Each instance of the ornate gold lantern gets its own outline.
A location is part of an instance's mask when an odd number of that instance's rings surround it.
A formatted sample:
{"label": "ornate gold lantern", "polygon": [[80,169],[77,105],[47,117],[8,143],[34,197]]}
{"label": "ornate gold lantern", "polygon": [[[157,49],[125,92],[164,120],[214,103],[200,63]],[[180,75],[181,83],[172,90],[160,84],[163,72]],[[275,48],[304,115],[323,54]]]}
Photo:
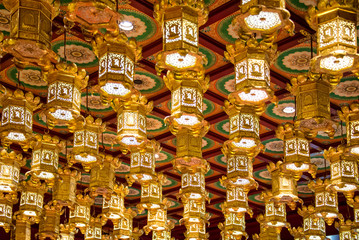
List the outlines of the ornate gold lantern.
{"label": "ornate gold lantern", "polygon": [[291,85],[288,84],[287,88],[292,94],[296,96],[296,105],[297,121],[294,126],[299,130],[303,131],[308,137],[315,137],[318,131],[323,131],[333,138],[335,131],[332,125],[336,124],[331,120],[330,107],[330,98],[329,94],[332,89],[332,85],[336,85],[340,80],[342,76],[338,75],[320,74],[309,72],[308,75],[300,75],[296,78],[291,79]]}
{"label": "ornate gold lantern", "polygon": [[160,208],[152,209],[148,209],[147,221],[147,225],[144,228],[145,233],[147,234],[151,231],[162,231],[166,229],[169,222],[172,222],[167,220],[167,206],[162,204],[161,204]]}
{"label": "ornate gold lantern", "polygon": [[353,223],[352,221],[348,219],[348,220],[341,222],[335,222],[335,226],[339,231],[339,239],[342,240],[353,240],[354,238],[352,229]]}
{"label": "ornate gold lantern", "polygon": [[[14,218],[16,221],[15,236],[15,240],[31,240],[31,225],[32,221],[30,221],[29,222],[29,217],[21,214],[15,214]],[[33,218],[31,217],[30,217],[31,220]]]}
{"label": "ornate gold lantern", "polygon": [[282,239],[280,237],[281,228],[269,227],[268,227],[263,223],[265,223],[265,219],[263,215],[259,215],[256,220],[260,222],[260,232],[259,236],[258,234],[253,235],[253,239],[256,240],[278,240]]}
{"label": "ornate gold lantern", "polygon": [[358,188],[359,184],[358,173],[358,169],[357,158],[347,153],[345,145],[339,145],[336,149],[331,147],[327,150],[324,150],[324,158],[330,161],[331,177],[331,187],[333,187],[335,191],[341,192],[345,195],[347,199],[351,199],[354,195],[354,193]]}
{"label": "ornate gold lantern", "polygon": [[347,135],[346,134],[347,140],[347,145],[351,154],[358,155],[359,155],[359,102],[354,102],[347,106],[343,106],[341,110],[342,111],[338,111],[338,116],[339,114],[340,119],[346,123]]}
{"label": "ornate gold lantern", "polygon": [[181,188],[179,192],[182,198],[189,199],[195,199],[199,200],[203,198],[207,198],[208,194],[205,189],[205,173],[203,169],[196,169],[194,172],[190,171],[186,172],[181,175]]}
{"label": "ornate gold lantern", "polygon": [[60,228],[60,216],[61,216],[63,212],[62,210],[62,206],[56,203],[50,203],[44,206],[44,216],[41,220],[39,226],[39,231],[38,236],[40,240],[44,240],[49,238],[53,240],[57,240],[59,236]]}
{"label": "ornate gold lantern", "polygon": [[21,196],[19,209],[19,213],[30,218],[33,218],[35,222],[39,222],[43,211],[43,205],[44,195],[47,190],[46,184],[45,183],[41,183],[39,179],[34,177],[30,177],[32,178],[27,181],[22,181],[21,184],[22,189],[21,190]]}
{"label": "ornate gold lantern", "polygon": [[306,240],[304,232],[302,227],[293,228],[295,227],[288,229],[290,233],[294,238],[294,240]]}
{"label": "ornate gold lantern", "polygon": [[329,184],[330,186],[330,181],[329,179],[325,179],[324,181],[320,179],[316,179],[316,181],[311,181],[308,185],[308,186],[315,194],[315,207],[316,213],[314,214],[318,217],[322,217],[325,220],[328,225],[332,225],[334,221],[334,219],[338,218],[343,221],[343,216],[339,213],[338,206],[338,199],[337,192],[332,190],[333,189],[328,189]]}
{"label": "ornate gold lantern", "polygon": [[315,178],[317,167],[310,162],[310,157],[309,140],[305,139],[305,135],[302,131],[295,129],[293,124],[289,123],[284,123],[286,124],[278,126],[276,133],[277,138],[284,140],[284,161],[281,165],[281,168],[284,170],[294,174],[296,180],[299,180],[303,172],[308,172]]}
{"label": "ornate gold lantern", "polygon": [[209,235],[210,234],[206,233],[206,221],[204,220],[202,220],[198,223],[188,223],[185,225],[187,230],[184,235],[186,240],[190,240],[194,239],[198,240],[200,239],[204,240],[208,239]]}
{"label": "ornate gold lantern", "polygon": [[354,199],[350,199],[347,201],[348,205],[352,207],[353,209],[354,215],[353,228],[354,232],[359,233],[359,196],[355,196]]}
{"label": "ornate gold lantern", "polygon": [[114,188],[115,181],[115,169],[119,167],[121,163],[118,158],[116,158],[111,155],[106,155],[104,158],[102,163],[95,165],[91,168],[89,189],[91,197],[95,197],[98,195],[102,195],[105,199],[110,199]]}
{"label": "ornate gold lantern", "polygon": [[85,234],[86,227],[87,227],[90,221],[90,214],[91,206],[94,202],[93,198],[92,200],[88,195],[83,195],[79,194],[76,198],[76,203],[73,208],[74,209],[70,209],[69,223],[75,226],[76,228],[80,229],[83,234]]}
{"label": "ornate gold lantern", "polygon": [[356,28],[357,24],[357,9],[359,6],[357,1],[351,1],[347,2],[339,1],[335,1],[329,4],[328,2],[322,0],[317,3],[318,8],[310,5],[306,19],[307,21],[313,29],[317,30],[317,46],[318,56],[312,59],[311,68],[313,71],[323,73],[343,73],[352,69],[358,64],[359,56],[357,53],[357,32]]}
{"label": "ornate gold lantern", "polygon": [[76,0],[68,5],[68,13],[66,17],[71,21],[78,22],[81,27],[84,34],[88,36],[89,35],[93,35],[98,32],[100,28],[104,28],[108,31],[115,32],[113,31],[118,31],[118,23],[122,17],[118,12],[118,8],[115,0]]}
{"label": "ornate gold lantern", "polygon": [[4,41],[4,50],[14,56],[17,62],[26,65],[30,63],[37,64],[43,67],[49,66],[51,60],[55,60],[57,57],[55,53],[51,50],[52,30],[52,20],[57,16],[60,1],[56,0],[55,1],[45,0],[4,0],[3,3],[5,7],[10,13],[11,18],[10,21],[10,37]]}
{"label": "ornate gold lantern", "polygon": [[111,198],[108,200],[104,197],[103,200],[102,213],[104,217],[113,221],[114,222],[118,221],[123,215],[124,210],[125,212],[124,200],[125,196],[127,195],[129,191],[128,188],[121,184],[122,185],[115,185],[114,190],[115,191],[111,194]]}
{"label": "ornate gold lantern", "polygon": [[305,240],[312,240],[310,239],[317,240],[322,240],[326,239],[326,230],[325,221],[322,217],[318,217],[316,216],[317,212],[315,208],[313,206],[309,205],[308,207],[304,206],[303,205],[302,209],[298,209],[298,214],[303,217],[303,232],[305,236]]}
{"label": "ornate gold lantern", "polygon": [[271,201],[269,200],[271,199],[266,199],[265,208],[265,213],[264,218],[265,216],[265,221],[266,222],[262,223],[268,227],[280,228],[284,227],[288,227],[290,226],[286,219],[286,207],[285,203],[279,203]]}
{"label": "ornate gold lantern", "polygon": [[[243,104],[256,105],[259,107],[259,111],[263,110],[263,104],[273,98],[273,92],[270,87],[270,57],[272,59],[276,50],[276,46],[272,44],[267,44],[264,42],[258,42],[256,38],[251,37],[247,40],[237,39],[234,45],[227,45],[227,52],[225,52],[225,57],[234,64],[235,70],[235,92],[229,95],[229,99],[231,102],[235,102]],[[252,109],[251,113],[255,113]]]}
{"label": "ornate gold lantern", "polygon": [[203,58],[199,53],[199,48],[198,44],[199,38],[199,27],[207,21],[208,14],[209,12],[203,0],[199,0],[194,2],[188,1],[156,1],[154,5],[154,17],[162,27],[163,33],[163,51],[157,55],[157,63],[156,67],[158,72],[160,72],[164,69],[173,70],[197,70],[202,68]]}
{"label": "ornate gold lantern", "polygon": [[75,237],[76,229],[73,225],[69,224],[60,224],[60,228],[59,239],[57,240],[75,240]]}
{"label": "ornate gold lantern", "polygon": [[138,46],[134,38],[128,39],[124,33],[119,33],[107,32],[104,36],[100,35],[96,35],[96,36],[92,43],[95,53],[99,60],[99,84],[102,98],[106,102],[113,98],[126,98],[130,95],[133,88],[135,63],[142,58],[141,54],[142,48]]}
{"label": "ornate gold lantern", "polygon": [[90,170],[91,165],[97,162],[103,158],[99,154],[99,135],[105,131],[106,127],[100,118],[95,119],[90,115],[85,118],[83,122],[81,121],[74,124],[74,129],[76,129],[74,132],[74,142],[72,154],[70,158],[70,162],[75,163],[81,163],[86,171]]}
{"label": "ornate gold lantern", "polygon": [[248,203],[248,198],[247,196],[248,190],[240,186],[229,186],[228,188],[227,186],[226,196],[226,200],[221,207],[224,214],[225,215],[232,213],[241,214],[245,214],[243,213],[248,212],[251,216],[253,215],[253,211],[249,208]]}
{"label": "ornate gold lantern", "polygon": [[81,174],[78,170],[69,168],[70,167],[63,167],[58,170],[58,180],[60,181],[56,181],[56,183],[53,188],[53,194],[52,198],[54,202],[56,202],[62,206],[73,206],[76,202],[76,189],[77,181],[81,179]]}
{"label": "ornate gold lantern", "polygon": [[153,209],[158,208],[163,204],[162,193],[162,186],[166,179],[164,175],[160,173],[157,174],[157,179],[151,181],[145,182],[141,184],[141,202],[137,206],[138,211],[141,212],[145,209]]}
{"label": "ornate gold lantern", "polygon": [[130,239],[135,231],[135,229],[133,229],[133,219],[137,214],[133,210],[129,208],[124,211],[124,215],[117,224],[114,224],[114,227],[113,234],[116,240],[117,239]]}
{"label": "ornate gold lantern", "polygon": [[16,204],[18,200],[17,198],[17,194],[11,193],[6,194],[1,192],[0,195],[0,228],[3,228],[7,234],[9,232],[12,224],[12,220],[13,212],[12,214],[13,208],[13,204]]}
{"label": "ornate gold lantern", "polygon": [[32,127],[33,123],[33,111],[41,107],[40,101],[40,97],[36,97],[30,92],[25,93],[17,88],[14,92],[6,91],[6,94],[2,97],[1,102],[3,108],[2,113],[1,128],[0,132],[1,136],[1,140],[3,147],[7,148],[13,143],[19,144],[25,152],[29,147],[29,142],[33,135]]}
{"label": "ornate gold lantern", "polygon": [[102,223],[100,218],[91,218],[90,222],[86,229],[85,236],[84,240],[102,240]]}
{"label": "ornate gold lantern", "polygon": [[63,141],[62,141],[56,136],[51,136],[47,134],[41,135],[36,135],[36,140],[31,143],[33,149],[32,156],[31,171],[30,173],[36,177],[43,180],[47,180],[50,185],[54,185],[54,180],[57,176],[59,156],[59,152],[61,152],[65,145]]}
{"label": "ornate gold lantern", "polygon": [[16,154],[14,151],[8,152],[4,149],[0,151],[0,191],[3,192],[16,192],[18,187],[20,176],[20,167],[24,165],[26,161],[21,154]]}
{"label": "ornate gold lantern", "polygon": [[68,125],[70,121],[75,119],[80,116],[81,94],[81,90],[87,86],[88,78],[84,69],[78,70],[78,69],[75,63],[69,64],[63,62],[56,64],[56,67],[50,69],[48,73],[45,76],[45,78],[48,83],[48,87],[47,106],[46,104],[47,112],[46,110],[47,122],[49,128],[53,128],[55,125],[64,124]]}
{"label": "ornate gold lantern", "polygon": [[222,231],[221,230],[221,235],[223,240],[241,240],[243,236],[248,239],[248,235],[245,231],[245,216],[234,213],[230,213],[226,215],[225,216],[225,220],[224,224],[222,223],[221,222],[218,226]]}
{"label": "ornate gold lantern", "polygon": [[182,223],[182,222],[187,223],[197,223],[203,220],[207,221],[210,217],[209,213],[206,213],[206,204],[205,199],[198,200],[194,199],[185,199],[182,201],[184,208],[183,218],[179,221]]}
{"label": "ornate gold lantern", "polygon": [[165,230],[163,231],[153,231],[152,234],[152,240],[169,240],[173,239],[171,237],[171,231],[169,230]]}
{"label": "ornate gold lantern", "polygon": [[138,149],[139,145],[143,144],[147,138],[146,133],[147,124],[146,119],[147,114],[152,111],[153,106],[152,102],[147,103],[147,98],[143,96],[138,93],[131,95],[131,98],[127,101],[123,101],[116,98],[112,103],[112,107],[117,113],[117,139],[123,150],[126,152],[131,149]]}

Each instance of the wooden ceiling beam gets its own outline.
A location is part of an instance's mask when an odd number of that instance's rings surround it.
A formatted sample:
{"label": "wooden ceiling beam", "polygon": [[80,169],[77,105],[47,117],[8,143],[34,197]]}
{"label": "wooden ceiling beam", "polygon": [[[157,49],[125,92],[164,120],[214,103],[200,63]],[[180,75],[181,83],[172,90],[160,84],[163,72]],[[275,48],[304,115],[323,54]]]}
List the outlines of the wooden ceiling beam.
{"label": "wooden ceiling beam", "polygon": [[224,51],[226,51],[226,46],[223,44],[214,39],[200,31],[199,34],[199,44],[200,44],[214,52],[222,56],[224,56]]}
{"label": "wooden ceiling beam", "polygon": [[201,29],[205,28],[225,18],[239,10],[239,2],[236,0],[231,0],[214,9],[210,11],[207,22],[202,26],[199,28]]}
{"label": "wooden ceiling beam", "polygon": [[210,82],[212,82],[230,74],[233,74],[234,72],[234,67],[232,63],[228,63],[224,65],[216,69],[215,69],[208,73],[208,74],[210,78]]}

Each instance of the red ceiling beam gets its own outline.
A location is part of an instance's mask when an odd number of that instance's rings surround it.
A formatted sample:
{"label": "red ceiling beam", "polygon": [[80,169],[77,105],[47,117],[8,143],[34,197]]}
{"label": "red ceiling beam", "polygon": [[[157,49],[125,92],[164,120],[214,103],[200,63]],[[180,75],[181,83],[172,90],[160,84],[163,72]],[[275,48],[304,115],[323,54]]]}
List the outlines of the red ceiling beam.
{"label": "red ceiling beam", "polygon": [[201,32],[199,32],[199,43],[205,47],[213,51],[222,56],[224,56],[224,51],[226,51],[226,46],[223,44],[205,34]]}
{"label": "red ceiling beam", "polygon": [[208,18],[208,20],[204,25],[199,28],[202,29],[225,18],[239,10],[239,1],[235,0],[231,0],[214,9],[210,11]]}

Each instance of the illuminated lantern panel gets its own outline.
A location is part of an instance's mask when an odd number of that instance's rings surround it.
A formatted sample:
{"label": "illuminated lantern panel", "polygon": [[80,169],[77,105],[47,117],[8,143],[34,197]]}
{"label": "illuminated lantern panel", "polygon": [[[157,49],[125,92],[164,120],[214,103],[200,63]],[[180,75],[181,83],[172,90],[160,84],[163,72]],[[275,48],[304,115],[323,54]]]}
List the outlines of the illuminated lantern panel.
{"label": "illuminated lantern panel", "polygon": [[146,184],[141,184],[141,204],[143,208],[159,208],[161,203],[162,203],[162,183],[158,181],[151,181]]}
{"label": "illuminated lantern panel", "polygon": [[202,219],[206,219],[206,212],[205,199],[201,200],[201,201],[190,199],[188,200],[183,202],[184,207],[183,220],[184,221],[187,223],[192,222],[198,222]]}
{"label": "illuminated lantern panel", "polygon": [[203,222],[199,222],[201,223],[190,223],[186,224],[186,228],[187,230],[184,235],[185,235],[186,239],[190,240],[191,239],[208,239],[208,235],[206,232],[206,224]]}
{"label": "illuminated lantern panel", "polygon": [[245,155],[233,155],[228,157],[227,158],[227,177],[230,178],[235,178],[238,180],[235,182],[233,182],[233,185],[243,185],[248,184],[249,180],[248,180],[244,178],[253,179],[253,170],[252,159],[248,157]]}
{"label": "illuminated lantern panel", "polygon": [[303,223],[303,229],[305,234],[308,235],[312,236],[313,239],[322,239],[323,236],[325,236],[326,230],[325,226],[325,222],[323,218],[319,218],[311,216],[304,218]]}
{"label": "illuminated lantern panel", "polygon": [[128,193],[128,187],[125,187],[121,184],[120,186],[116,185],[114,193],[112,193],[111,197],[108,201],[105,197],[103,200],[102,212],[106,218],[116,221],[120,219],[123,215],[123,213],[125,209],[124,202],[124,198]]}
{"label": "illuminated lantern panel", "polygon": [[136,215],[136,213],[130,209],[126,209],[124,213],[124,217],[120,218],[120,221],[116,224],[114,224],[114,228],[113,233],[114,236],[120,239],[130,239],[132,235],[133,231],[133,217],[137,216]]}
{"label": "illuminated lantern panel", "polygon": [[248,203],[247,192],[244,188],[240,187],[229,187],[231,188],[227,188],[226,195],[226,201],[222,206],[222,210],[226,213],[238,213],[236,214],[243,213],[249,211]]}
{"label": "illuminated lantern panel", "polygon": [[147,220],[147,224],[145,228],[144,229],[146,232],[151,231],[162,231],[166,229],[167,221],[167,210],[160,208],[156,209],[149,209],[148,211]]}
{"label": "illuminated lantern panel", "polygon": [[53,200],[63,206],[72,206],[76,201],[76,189],[77,181],[81,179],[81,174],[79,171],[66,167],[62,168],[60,168],[58,172],[59,180],[55,185],[54,183],[53,192]]}
{"label": "illuminated lantern panel", "polygon": [[60,227],[59,240],[74,240],[75,238],[75,233],[76,229],[70,224],[60,224]]}
{"label": "illuminated lantern panel", "polygon": [[13,212],[12,214],[13,206],[14,202],[17,202],[10,199],[12,198],[10,194],[4,195],[6,194],[2,193],[0,195],[0,228],[3,228],[7,234],[10,230],[11,224],[12,224],[12,220]]}
{"label": "illuminated lantern panel", "polygon": [[152,234],[152,240],[170,240],[171,238],[171,231],[167,230],[167,231],[165,230],[163,231],[153,231]]}
{"label": "illuminated lantern panel", "polygon": [[91,225],[86,228],[85,239],[86,240],[101,240],[102,238],[102,228],[101,224],[97,224],[95,225]]}
{"label": "illuminated lantern panel", "polygon": [[73,209],[70,209],[69,223],[74,225],[75,227],[80,229],[82,233],[85,233],[85,228],[89,225],[91,213],[91,205],[93,204],[93,200],[88,196],[77,195],[77,201]]}
{"label": "illuminated lantern panel", "polygon": [[342,157],[344,158],[336,162],[331,163],[330,167],[331,169],[331,176],[332,184],[336,185],[335,188],[338,191],[345,192],[350,191],[354,191],[357,189],[358,179],[358,170],[357,161],[355,158],[349,157]]}
{"label": "illuminated lantern panel", "polygon": [[267,223],[268,226],[273,227],[284,227],[287,225],[286,218],[286,207],[285,203],[279,203],[271,202],[267,202],[265,205],[265,216]]}
{"label": "illuminated lantern panel", "polygon": [[297,183],[293,175],[289,173],[283,172],[278,168],[274,170],[269,170],[271,171],[272,181],[272,192],[275,197],[284,201],[290,202],[290,201],[298,199],[297,187]]}
{"label": "illuminated lantern panel", "polygon": [[346,123],[346,129],[347,135],[346,133],[347,141],[347,147],[349,148],[349,152],[354,155],[359,155],[359,102],[354,102],[349,105],[350,106],[346,105],[342,106],[341,111],[338,111],[338,116],[339,114],[340,119]]}
{"label": "illuminated lantern panel", "polygon": [[19,182],[20,176],[20,166],[24,165],[25,161],[23,158],[21,154],[17,154],[13,151],[12,150],[9,154],[6,150],[2,150],[0,153],[0,191],[5,192],[14,192],[17,190]]}
{"label": "illuminated lantern panel", "polygon": [[63,208],[59,205],[45,205],[44,208],[44,216],[40,222],[39,227],[39,239],[42,240],[49,238],[55,239],[58,238],[60,229],[60,224],[61,208]]}
{"label": "illuminated lantern panel", "polygon": [[359,120],[355,121],[353,121],[349,122],[349,126],[347,128],[347,142],[350,147],[351,147],[350,150],[352,154],[359,155]]}
{"label": "illuminated lantern panel", "polygon": [[182,176],[180,194],[188,199],[199,199],[204,198],[204,195],[206,195],[205,186],[205,175],[202,171],[198,171],[198,172],[193,173],[187,172],[189,173],[183,173]]}
{"label": "illuminated lantern panel", "polygon": [[222,230],[222,238],[227,240],[232,239],[241,239],[243,235],[244,236],[248,236],[247,235],[245,231],[245,216],[243,215],[239,215],[235,213],[229,213],[229,214],[225,216],[225,219],[224,230]]}
{"label": "illuminated lantern panel", "polygon": [[233,139],[237,137],[239,138],[242,137],[253,138],[255,139],[259,137],[259,118],[253,110],[255,109],[251,108],[243,108],[239,111],[233,106],[231,106],[227,111],[229,115],[230,125],[229,133],[230,135],[229,139]]}

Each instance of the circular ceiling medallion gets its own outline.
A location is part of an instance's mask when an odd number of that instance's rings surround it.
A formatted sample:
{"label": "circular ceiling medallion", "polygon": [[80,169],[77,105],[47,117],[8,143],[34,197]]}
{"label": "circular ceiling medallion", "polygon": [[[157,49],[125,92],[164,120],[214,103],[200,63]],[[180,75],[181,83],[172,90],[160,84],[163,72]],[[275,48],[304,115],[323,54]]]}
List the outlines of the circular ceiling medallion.
{"label": "circular ceiling medallion", "polygon": [[90,174],[88,173],[81,173],[81,179],[79,181],[80,183],[87,184],[90,182]]}
{"label": "circular ceiling medallion", "polygon": [[[20,78],[19,80],[21,84],[19,84],[25,86],[23,87],[39,90],[47,90],[47,82],[43,80],[41,70],[40,68],[33,66],[29,67],[27,67],[23,70],[20,71]],[[8,78],[15,83],[18,83],[18,78],[19,76],[18,71],[16,67],[12,67],[8,69],[6,73]]]}
{"label": "circular ceiling medallion", "polygon": [[153,74],[148,72],[136,71],[134,78],[134,88],[138,90],[142,93],[144,94],[153,93],[159,90],[163,87],[163,80],[159,77]]}
{"label": "circular ceiling medallion", "polygon": [[218,35],[226,41],[230,43],[234,43],[237,38],[239,38],[238,33],[238,29],[231,23],[234,17],[233,15],[224,19],[219,23],[217,27],[217,31]]}
{"label": "circular ceiling medallion", "polygon": [[215,204],[212,206],[219,210],[223,210],[222,209],[221,207],[222,203],[219,203]]}
{"label": "circular ceiling medallion", "polygon": [[327,160],[323,158],[325,157],[321,156],[315,156],[311,157],[310,161],[317,166],[319,170],[324,170],[325,168],[328,169],[330,168],[330,162]]}
{"label": "circular ceiling medallion", "polygon": [[123,15],[123,21],[126,21],[132,23],[133,28],[130,30],[122,30],[126,35],[127,37],[131,38],[135,38],[138,42],[146,40],[150,38],[156,33],[157,29],[156,23],[149,17],[142,13],[138,11],[127,9],[122,9],[118,11]]}
{"label": "circular ceiling medallion", "polygon": [[209,100],[204,98],[203,101],[203,115],[206,115],[210,113],[215,109],[215,105]]}
{"label": "circular ceiling medallion", "polygon": [[[95,67],[98,65],[98,61],[96,56],[93,51],[91,45],[81,41],[71,40],[67,40],[66,47],[66,53],[67,61],[74,63],[75,63],[80,67]],[[54,42],[52,46],[53,51],[56,53],[63,59],[65,58],[64,51],[64,41],[62,40],[60,41]]]}
{"label": "circular ceiling medallion", "polygon": [[117,147],[120,145],[116,142],[116,138],[117,134],[114,132],[106,131],[101,134],[100,133],[99,140],[99,144],[108,147]]}
{"label": "circular ceiling medallion", "polygon": [[276,61],[276,66],[281,70],[290,74],[298,74],[303,73],[308,71],[310,63],[311,57],[311,49],[308,47],[299,47],[295,48],[292,48],[288,50],[281,52]]}
{"label": "circular ceiling medallion", "polygon": [[179,202],[172,200],[168,200],[169,204],[169,207],[172,208],[178,207],[180,204]]}
{"label": "circular ceiling medallion", "polygon": [[[47,121],[46,116],[44,111],[42,111],[42,112],[34,114],[33,117],[33,121],[45,127],[47,127]],[[58,124],[53,127],[56,129],[67,129],[67,126],[64,124]]]}
{"label": "circular ceiling medallion", "polygon": [[310,195],[314,193],[309,189],[309,188],[307,184],[298,184],[297,189],[298,193],[301,194],[308,194]]}
{"label": "circular ceiling medallion", "polygon": [[266,140],[262,142],[265,148],[265,152],[274,153],[276,154],[283,153],[283,146],[284,148],[283,142],[282,140],[275,138],[267,140]]}
{"label": "circular ceiling medallion", "polygon": [[269,104],[266,110],[266,115],[267,113],[270,117],[282,120],[293,120],[293,119],[295,115],[295,102],[292,100],[283,100],[278,102],[277,106],[276,107],[274,103]]}
{"label": "circular ceiling medallion", "polygon": [[229,130],[230,124],[228,119],[225,120],[215,124],[215,129],[221,133],[227,135],[229,134]]}
{"label": "circular ceiling medallion", "polygon": [[204,137],[202,139],[202,150],[205,150],[210,148],[214,145],[214,141],[208,138]]}
{"label": "circular ceiling medallion", "polygon": [[129,192],[127,196],[128,197],[136,197],[140,196],[140,192],[139,190],[132,187],[129,187]]}
{"label": "circular ceiling medallion", "polygon": [[87,94],[86,93],[82,93],[81,96],[81,108],[86,111],[88,107],[88,108],[90,111],[99,112],[104,112],[113,111],[111,107],[110,106],[106,106],[103,104],[102,103],[101,98],[99,93],[89,93],[87,98]]}
{"label": "circular ceiling medallion", "polygon": [[286,1],[290,6],[300,11],[304,11],[306,12],[309,6],[317,6],[317,1],[315,0],[290,0]]}
{"label": "circular ceiling medallion", "polygon": [[163,187],[171,187],[177,185],[177,181],[173,180],[174,179],[167,178],[165,182],[163,183]]}
{"label": "circular ceiling medallion", "polygon": [[254,175],[253,173],[254,177],[255,177],[259,179],[266,180],[266,181],[271,180],[271,176],[270,172],[266,169],[261,169],[263,170],[259,170],[255,172],[254,171]]}
{"label": "circular ceiling medallion", "polygon": [[235,91],[235,78],[234,74],[233,74],[220,78],[216,83],[216,88],[222,93],[226,95],[228,95],[233,92]]}
{"label": "circular ceiling medallion", "polygon": [[147,131],[152,132],[158,132],[163,130],[166,129],[166,126],[163,120],[160,118],[156,116],[150,115],[151,116],[147,116]]}
{"label": "circular ceiling medallion", "polygon": [[257,194],[248,195],[248,199],[251,201],[259,203],[264,203],[261,199],[261,193],[257,193]]}
{"label": "circular ceiling medallion", "polygon": [[346,100],[357,100],[359,96],[359,82],[357,78],[353,77],[349,77],[347,78],[343,78],[339,84],[336,87],[330,94],[330,98],[331,97],[335,99]]}
{"label": "circular ceiling medallion", "polygon": [[129,164],[122,162],[119,168],[116,169],[116,173],[124,174],[128,174],[130,172],[130,168]]}
{"label": "circular ceiling medallion", "polygon": [[163,163],[171,161],[173,159],[173,155],[170,154],[164,151],[160,151],[162,152],[158,153],[158,157],[156,158],[156,162],[160,162]]}
{"label": "circular ceiling medallion", "polygon": [[0,8],[0,31],[3,31],[5,35],[8,35],[10,31],[10,12],[1,5]]}
{"label": "circular ceiling medallion", "polygon": [[205,55],[208,61],[206,65],[204,65],[205,69],[209,69],[211,67],[217,62],[217,58],[215,54],[210,50],[206,48],[202,47],[199,47],[199,51],[204,55]]}
{"label": "circular ceiling medallion", "polygon": [[[343,123],[342,127],[341,125],[333,124],[333,128],[335,129],[334,139],[338,139],[341,138],[346,137],[346,128]],[[322,139],[331,139],[326,132],[320,131],[319,131],[316,137]]]}
{"label": "circular ceiling medallion", "polygon": [[221,163],[219,164],[227,165],[227,161],[226,157],[222,154],[215,156],[215,158],[214,158],[216,162]]}

